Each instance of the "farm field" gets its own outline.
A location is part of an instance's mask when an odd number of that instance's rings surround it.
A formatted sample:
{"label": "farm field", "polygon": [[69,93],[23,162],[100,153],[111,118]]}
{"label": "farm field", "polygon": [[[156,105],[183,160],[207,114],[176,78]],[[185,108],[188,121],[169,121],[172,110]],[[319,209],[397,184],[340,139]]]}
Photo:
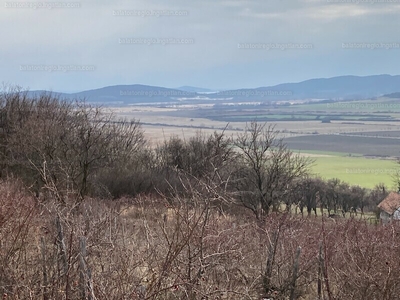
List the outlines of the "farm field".
{"label": "farm field", "polygon": [[292,111],[317,111],[332,112],[353,113],[388,113],[391,115],[398,113],[400,113],[400,104],[399,99],[394,99],[386,98],[382,98],[370,100],[345,101],[341,101],[325,103],[309,103],[289,106]]}
{"label": "farm field", "polygon": [[[399,119],[400,105],[398,99],[394,99],[378,98],[380,99],[353,101],[334,101],[322,100],[318,102],[312,102],[306,103],[302,102],[272,103],[261,103],[221,104],[212,108],[191,111],[194,116],[202,116],[211,120],[227,121],[231,122],[242,121],[251,121],[256,119],[260,121],[296,121],[313,120],[318,121],[323,119],[362,122],[370,121],[383,122],[393,121],[397,123]],[[170,112],[171,115],[179,115],[183,112]]]}
{"label": "farm field", "polygon": [[346,133],[346,135],[347,135],[366,136],[367,137],[380,137],[378,138],[386,137],[400,139],[400,131],[373,131],[371,132],[354,132]]}
{"label": "farm field", "polygon": [[363,155],[361,154],[352,153],[351,156],[349,154],[349,153],[342,152],[324,151],[312,150],[302,151],[294,149],[291,150],[295,153],[300,153],[303,155],[305,155],[311,157],[329,157],[334,156],[345,157],[363,157]]}
{"label": "farm field", "polygon": [[[111,112],[118,117],[128,119],[134,119],[139,120],[149,128],[153,130],[165,128],[169,127],[184,128],[185,132],[192,130],[196,131],[200,128],[207,129],[218,129],[227,127],[235,131],[244,129],[246,125],[246,121],[239,121],[231,122],[211,120],[204,117],[192,116],[194,111],[185,109],[179,110],[179,114],[175,115],[170,115],[171,112],[177,112],[178,109],[151,107],[133,107],[111,108]],[[383,122],[366,121],[361,123],[360,122],[336,121],[331,121],[331,123],[323,123],[319,120],[311,120],[306,121],[302,120],[281,121],[268,122],[276,125],[276,129],[286,134],[292,134],[299,135],[320,133],[318,134],[332,134],[356,132],[356,133],[378,131],[400,131],[400,123],[391,121]],[[194,128],[189,128],[191,126]]]}
{"label": "farm field", "polygon": [[400,157],[400,148],[398,139],[390,138],[379,138],[341,135],[308,135],[306,136],[286,138],[285,142],[290,149],[307,150],[329,151],[353,154],[352,153],[362,154],[366,156],[387,157]]}
{"label": "farm field", "polygon": [[314,120],[319,121],[324,119],[335,120],[358,121],[358,122],[365,121],[395,121],[396,117],[392,115],[384,114],[356,114],[350,113],[346,114],[342,113],[335,113],[327,114],[323,112],[316,112],[312,113],[308,111],[302,112],[290,112],[286,113],[283,111],[277,111],[276,114],[265,114],[265,112],[259,111],[261,112],[256,111],[252,112],[243,112],[244,114],[233,113],[230,115],[226,115],[208,116],[211,120],[215,120],[228,122],[245,121],[250,122],[254,120],[265,122],[271,122],[284,120],[287,121],[293,121]]}
{"label": "farm field", "polygon": [[370,159],[371,158],[355,157],[329,156],[331,157],[314,157],[315,162],[312,168],[312,172],[326,179],[334,178],[338,178],[352,185],[358,185],[367,188],[371,188],[380,183],[384,183],[387,187],[392,188],[393,186],[393,176],[400,167],[396,162],[392,160]]}
{"label": "farm field", "polygon": [[372,188],[379,183],[383,183],[391,189],[394,184],[393,177],[400,168],[400,165],[397,164],[395,160],[391,160],[373,159],[361,157],[353,157],[335,156],[331,155],[325,156],[319,155],[317,156],[311,156],[315,162],[312,167],[312,173],[325,179],[338,178],[341,180],[346,182],[351,185],[358,185],[367,188]]}
{"label": "farm field", "polygon": [[348,153],[333,152],[331,151],[307,151],[293,150],[295,153],[299,153],[303,156],[311,158],[314,162],[311,168],[311,173],[316,176],[327,179],[337,178],[351,185],[358,185],[367,188],[372,188],[379,183],[383,183],[390,189],[394,188],[393,176],[400,170],[400,164],[397,164],[397,161],[393,159],[365,158],[360,154],[352,154],[350,157]]}
{"label": "farm field", "polygon": [[[207,134],[224,129],[227,135],[235,137],[246,127],[246,123],[255,120],[254,115],[275,119],[267,122],[275,125],[275,129],[280,132],[279,137],[283,138],[288,147],[314,159],[313,172],[324,178],[338,178],[351,184],[372,188],[379,183],[385,183],[388,187],[393,188],[393,175],[397,167],[396,161],[387,158],[400,157],[399,139],[400,135],[400,103],[398,99],[388,99],[383,98],[371,100],[335,102],[304,103],[289,105],[265,105],[249,104],[221,105],[199,104],[167,106],[135,106],[110,108],[113,113],[119,117],[140,120],[148,140],[154,146],[175,135],[187,139],[195,135],[200,131]],[[320,121],[325,117],[332,118],[327,124]],[[375,116],[375,120],[364,120]],[[286,118],[294,116],[291,121]],[[385,121],[377,119],[385,117]]]}

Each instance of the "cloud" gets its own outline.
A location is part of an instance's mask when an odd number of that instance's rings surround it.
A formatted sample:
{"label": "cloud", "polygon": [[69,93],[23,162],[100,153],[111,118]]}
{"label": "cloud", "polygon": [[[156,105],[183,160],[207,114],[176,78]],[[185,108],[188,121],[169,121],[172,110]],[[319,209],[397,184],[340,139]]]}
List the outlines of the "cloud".
{"label": "cloud", "polygon": [[[140,83],[169,86],[194,85],[207,85],[212,88],[224,86],[234,87],[267,85],[284,81],[295,81],[320,76],[366,73],[396,73],[400,66],[397,58],[400,50],[345,50],[340,47],[345,42],[397,42],[400,7],[399,3],[353,3],[338,3],[316,0],[258,0],[246,1],[242,0],[202,1],[172,0],[167,2],[158,0],[119,1],[87,0],[78,8],[28,9],[0,7],[0,54],[4,62],[0,67],[1,75],[6,81],[34,88],[48,88],[74,90],[99,87],[104,85],[122,83]],[[28,64],[67,65],[96,65],[96,72],[22,72],[19,66]],[[268,44],[272,43],[313,44],[312,49],[238,49],[238,43],[251,43]],[[121,38],[159,40],[165,42],[122,45],[118,42]],[[166,39],[191,39],[193,43],[165,43]],[[116,11],[127,12],[127,16],[117,15]]]}

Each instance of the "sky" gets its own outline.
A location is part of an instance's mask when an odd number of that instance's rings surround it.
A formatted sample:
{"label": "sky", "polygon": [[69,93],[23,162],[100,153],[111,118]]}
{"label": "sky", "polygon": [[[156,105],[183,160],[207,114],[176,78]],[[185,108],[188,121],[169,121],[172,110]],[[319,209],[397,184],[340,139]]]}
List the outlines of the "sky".
{"label": "sky", "polygon": [[0,5],[0,82],[4,85],[18,86],[32,90],[43,89],[62,92],[74,92],[120,84],[143,84],[173,88],[186,85],[218,90],[267,86],[288,82],[297,82],[313,78],[353,75],[400,74],[400,37],[398,33],[400,26],[400,0],[180,0],[149,0],[121,1],[88,0],[68,2],[7,1]]}

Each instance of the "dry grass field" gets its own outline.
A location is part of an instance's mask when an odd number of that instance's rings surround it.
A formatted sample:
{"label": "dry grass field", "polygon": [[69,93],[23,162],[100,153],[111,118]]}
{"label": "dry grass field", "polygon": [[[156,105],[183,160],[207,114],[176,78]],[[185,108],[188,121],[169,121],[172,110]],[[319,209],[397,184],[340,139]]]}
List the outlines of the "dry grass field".
{"label": "dry grass field", "polygon": [[[116,116],[130,120],[134,118],[141,121],[150,141],[160,142],[166,138],[168,139],[171,135],[188,136],[194,136],[199,129],[205,132],[212,132],[227,127],[226,134],[235,134],[246,127],[246,122],[235,122],[229,123],[201,118],[197,118],[178,116],[172,116],[168,115],[169,112],[179,110],[176,108],[164,108],[145,106],[136,106],[132,107],[112,108],[110,109]],[[333,134],[346,133],[359,134],[373,131],[375,132],[400,131],[400,124],[393,122],[379,122],[367,121],[362,124],[355,122],[333,121],[330,123],[322,123],[319,121],[275,121],[276,129],[282,132],[281,136],[285,138],[307,135],[324,134]]]}

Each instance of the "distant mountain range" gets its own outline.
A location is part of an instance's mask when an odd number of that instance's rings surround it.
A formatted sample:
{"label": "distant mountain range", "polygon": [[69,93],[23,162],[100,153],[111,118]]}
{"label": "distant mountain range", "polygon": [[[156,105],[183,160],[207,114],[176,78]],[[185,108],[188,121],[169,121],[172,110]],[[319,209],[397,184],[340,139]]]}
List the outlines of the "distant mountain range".
{"label": "distant mountain range", "polygon": [[396,92],[394,93],[383,95],[383,97],[390,98],[400,98],[400,92]]}
{"label": "distant mountain range", "polygon": [[[176,89],[172,89],[161,87],[135,84],[133,85],[121,85],[109,86],[97,89],[89,90],[76,93],[65,93],[51,92],[52,94],[61,98],[70,100],[79,99],[79,100],[86,99],[84,100],[91,103],[108,104],[124,104],[126,105],[131,104],[167,102],[181,101],[187,98],[192,99],[198,96],[198,94],[194,92],[189,92]],[[30,91],[29,95],[38,95],[47,91],[40,90],[38,91]]]}
{"label": "distant mountain range", "polygon": [[[243,89],[215,92],[209,89],[184,86],[179,88],[173,89],[163,87],[143,85],[136,84],[132,85],[121,85],[109,86],[97,89],[89,90],[76,93],[63,93],[53,92],[53,94],[65,99],[84,99],[88,102],[109,105],[118,105],[164,103],[180,103],[183,101],[191,103],[234,102],[257,101],[262,102],[292,100],[302,100],[311,99],[334,100],[366,99],[388,95],[392,95],[392,97],[399,95],[400,87],[400,75],[393,76],[389,75],[376,75],[372,76],[344,76],[329,78],[312,79],[296,83],[285,83],[273,86],[255,88],[253,89]],[[37,95],[47,91],[30,91],[29,95]]]}

